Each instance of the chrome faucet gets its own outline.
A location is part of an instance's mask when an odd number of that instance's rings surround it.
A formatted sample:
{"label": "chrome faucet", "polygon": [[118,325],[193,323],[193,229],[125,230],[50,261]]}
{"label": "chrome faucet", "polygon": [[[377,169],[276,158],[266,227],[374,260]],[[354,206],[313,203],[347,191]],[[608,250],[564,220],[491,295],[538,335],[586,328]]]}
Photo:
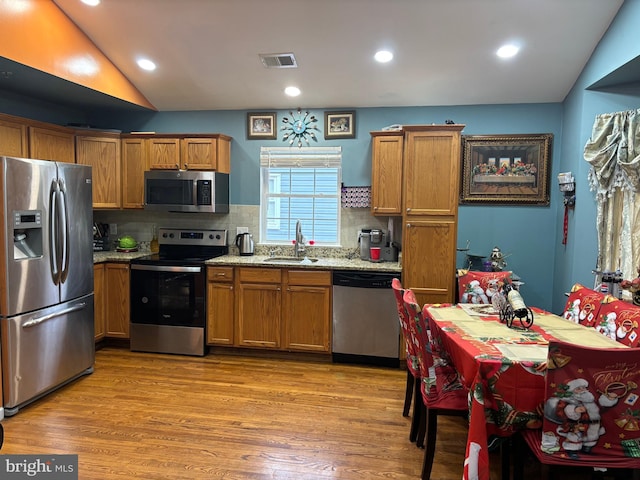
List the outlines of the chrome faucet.
{"label": "chrome faucet", "polygon": [[294,254],[297,259],[301,253],[305,251],[306,240],[302,233],[301,228],[301,223],[299,218],[296,223],[296,235],[294,247]]}

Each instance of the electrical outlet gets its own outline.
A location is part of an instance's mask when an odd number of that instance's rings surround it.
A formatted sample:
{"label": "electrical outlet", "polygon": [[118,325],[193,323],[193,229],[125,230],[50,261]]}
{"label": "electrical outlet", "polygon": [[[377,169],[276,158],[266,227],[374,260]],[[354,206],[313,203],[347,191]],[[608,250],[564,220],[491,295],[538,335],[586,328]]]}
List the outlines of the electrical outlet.
{"label": "electrical outlet", "polygon": [[109,226],[109,234],[110,236],[114,236],[117,235],[118,232],[117,225],[116,223],[110,223]]}
{"label": "electrical outlet", "polygon": [[236,230],[237,230],[236,233],[238,235],[243,233],[247,233],[249,232],[248,227],[237,227]]}

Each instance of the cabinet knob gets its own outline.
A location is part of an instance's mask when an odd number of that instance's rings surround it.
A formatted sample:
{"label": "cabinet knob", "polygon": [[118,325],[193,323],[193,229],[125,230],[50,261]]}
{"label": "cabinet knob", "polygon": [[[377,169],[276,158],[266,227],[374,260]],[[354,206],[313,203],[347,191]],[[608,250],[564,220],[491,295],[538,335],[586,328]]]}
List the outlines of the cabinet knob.
{"label": "cabinet knob", "polygon": [[405,226],[407,226],[407,228],[411,228],[412,225],[409,223]]}
{"label": "cabinet knob", "polygon": [[186,163],[183,165],[185,166],[185,170],[188,170],[188,164]]}
{"label": "cabinet knob", "polygon": [[406,211],[409,212],[411,211],[411,208],[407,208]]}
{"label": "cabinet knob", "polygon": [[175,165],[176,169],[180,170],[178,169],[180,169],[180,165],[176,163]]}
{"label": "cabinet knob", "polygon": [[378,207],[376,206],[375,205],[374,210],[378,210]]}

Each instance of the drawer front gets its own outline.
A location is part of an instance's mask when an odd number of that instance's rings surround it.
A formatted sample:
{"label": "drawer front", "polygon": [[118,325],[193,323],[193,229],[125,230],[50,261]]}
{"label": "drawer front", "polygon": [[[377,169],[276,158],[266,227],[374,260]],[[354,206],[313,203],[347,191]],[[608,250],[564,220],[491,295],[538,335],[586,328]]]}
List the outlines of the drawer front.
{"label": "drawer front", "polygon": [[304,286],[308,285],[319,286],[330,286],[332,282],[331,273],[330,271],[292,270],[288,270],[288,279],[287,283],[290,285],[297,285]]}
{"label": "drawer front", "polygon": [[207,267],[207,277],[208,281],[212,281],[227,282],[233,281],[234,275],[233,267]]}
{"label": "drawer front", "polygon": [[281,269],[241,267],[238,272],[240,282],[261,283],[281,283]]}

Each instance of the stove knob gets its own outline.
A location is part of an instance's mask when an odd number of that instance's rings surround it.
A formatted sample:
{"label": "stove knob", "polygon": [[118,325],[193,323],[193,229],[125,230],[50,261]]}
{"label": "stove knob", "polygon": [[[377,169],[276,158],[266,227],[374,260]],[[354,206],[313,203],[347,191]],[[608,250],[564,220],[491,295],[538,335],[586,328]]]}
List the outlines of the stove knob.
{"label": "stove knob", "polygon": [[172,233],[170,233],[169,236],[170,238],[174,238],[174,234]]}
{"label": "stove knob", "polygon": [[167,233],[163,233],[162,236],[163,238],[167,238],[168,234],[167,236]]}
{"label": "stove knob", "polygon": [[213,239],[214,238],[213,234],[209,234],[209,239]]}

